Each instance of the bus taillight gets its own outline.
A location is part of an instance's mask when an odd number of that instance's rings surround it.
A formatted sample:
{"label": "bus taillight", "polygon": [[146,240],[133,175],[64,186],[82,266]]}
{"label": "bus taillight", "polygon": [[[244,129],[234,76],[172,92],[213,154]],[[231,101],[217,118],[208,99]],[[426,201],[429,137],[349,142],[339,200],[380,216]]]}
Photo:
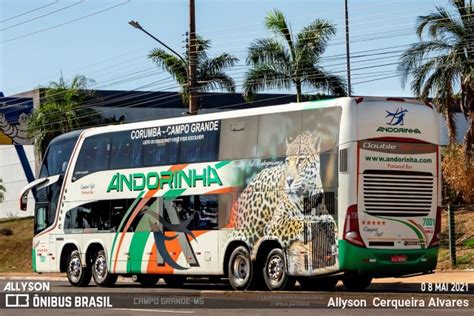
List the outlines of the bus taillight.
{"label": "bus taillight", "polygon": [[361,237],[359,228],[358,217],[358,210],[357,205],[351,205],[347,210],[346,220],[344,226],[344,233],[343,238],[350,243],[362,247],[366,247]]}
{"label": "bus taillight", "polygon": [[434,232],[433,237],[429,245],[429,247],[434,247],[439,246],[440,242],[441,232],[441,216],[442,208],[438,206],[436,216],[436,220]]}

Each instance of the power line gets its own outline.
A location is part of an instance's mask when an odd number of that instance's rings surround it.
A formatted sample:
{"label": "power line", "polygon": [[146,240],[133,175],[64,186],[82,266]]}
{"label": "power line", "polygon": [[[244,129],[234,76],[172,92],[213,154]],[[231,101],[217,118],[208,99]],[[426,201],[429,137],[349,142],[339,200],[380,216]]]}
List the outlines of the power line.
{"label": "power line", "polygon": [[101,13],[105,12],[126,4],[130,2],[132,0],[127,0],[123,2],[106,8],[98,11],[96,11],[87,15],[64,22],[53,26],[49,27],[33,32],[16,37],[5,40],[0,42],[0,44],[1,44],[27,37],[43,32],[63,26],[71,23],[76,22]]}
{"label": "power line", "polygon": [[13,28],[20,25],[26,24],[28,23],[39,19],[53,14],[64,10],[80,4],[84,2],[86,0],[81,0],[77,2],[67,6],[61,8],[44,14],[30,19],[13,25],[0,29],[0,31],[2,31]]}
{"label": "power line", "polygon": [[17,18],[28,14],[42,9],[55,4],[59,2],[59,0],[57,0],[55,1],[50,3],[36,8],[31,10],[14,16],[1,21],[0,22],[1,23],[3,23]]}

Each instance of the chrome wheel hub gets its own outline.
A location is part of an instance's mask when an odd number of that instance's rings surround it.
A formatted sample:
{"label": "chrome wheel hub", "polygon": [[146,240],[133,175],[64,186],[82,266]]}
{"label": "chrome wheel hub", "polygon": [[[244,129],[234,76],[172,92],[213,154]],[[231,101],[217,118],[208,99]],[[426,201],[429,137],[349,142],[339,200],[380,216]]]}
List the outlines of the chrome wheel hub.
{"label": "chrome wheel hub", "polygon": [[75,257],[69,262],[68,273],[71,278],[73,281],[77,281],[80,277],[82,270],[82,268],[80,260],[78,257]]}
{"label": "chrome wheel hub", "polygon": [[98,256],[95,261],[94,266],[94,270],[95,274],[98,278],[102,279],[106,276],[107,272],[107,264],[105,258],[102,256]]}
{"label": "chrome wheel hub", "polygon": [[271,280],[276,282],[280,281],[284,274],[284,264],[282,259],[278,256],[273,256],[270,260],[267,267],[267,273]]}
{"label": "chrome wheel hub", "polygon": [[239,255],[235,260],[233,266],[233,273],[235,278],[241,280],[239,281],[244,281],[249,275],[250,264],[249,264],[248,260],[244,257]]}

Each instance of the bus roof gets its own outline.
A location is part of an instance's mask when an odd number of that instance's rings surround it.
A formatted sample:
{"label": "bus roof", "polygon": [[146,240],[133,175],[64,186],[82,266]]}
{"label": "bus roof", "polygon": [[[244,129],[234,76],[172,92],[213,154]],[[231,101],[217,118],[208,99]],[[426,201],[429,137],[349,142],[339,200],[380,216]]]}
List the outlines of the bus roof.
{"label": "bus roof", "polygon": [[[304,102],[296,103],[291,103],[273,106],[259,107],[247,109],[210,113],[191,116],[185,116],[138,122],[116,125],[110,125],[101,127],[97,127],[84,130],[83,138],[107,132],[113,132],[158,126],[191,123],[195,122],[245,117],[266,114],[291,112],[296,111],[311,109],[333,107],[337,105],[350,104],[349,100],[354,99],[358,103],[362,102],[383,101],[389,101],[403,102],[422,105],[428,105],[415,99],[406,98],[384,97],[375,97],[371,96],[367,97],[357,96],[359,97],[346,97]],[[336,102],[339,100],[344,102]]]}
{"label": "bus roof", "polygon": [[80,135],[84,130],[85,129],[79,129],[66,133],[62,134],[54,138],[50,143],[51,144],[58,143],[56,142],[61,142],[79,137]]}

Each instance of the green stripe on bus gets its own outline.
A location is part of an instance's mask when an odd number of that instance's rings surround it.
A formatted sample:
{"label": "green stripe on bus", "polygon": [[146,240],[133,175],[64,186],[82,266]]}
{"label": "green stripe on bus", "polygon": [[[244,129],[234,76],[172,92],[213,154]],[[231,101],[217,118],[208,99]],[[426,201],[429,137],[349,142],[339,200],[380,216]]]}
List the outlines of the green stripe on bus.
{"label": "green stripe on bus", "polygon": [[232,161],[221,161],[217,163],[216,162],[215,167],[217,169],[219,169],[230,163]]}
{"label": "green stripe on bus", "polygon": [[311,101],[304,104],[303,108],[304,110],[313,109],[315,108],[333,105],[336,99],[326,99],[328,100],[323,100]]}
{"label": "green stripe on bus", "polygon": [[142,260],[147,260],[143,256],[146,244],[149,236],[150,236],[150,232],[134,232],[133,235],[129,250],[129,255],[127,261],[127,273],[141,273]]}
{"label": "green stripe on bus", "polygon": [[118,236],[119,235],[122,228],[125,223],[126,220],[131,212],[142,197],[144,195],[145,191],[141,191],[137,198],[134,201],[127,211],[123,218],[122,219],[114,237],[110,254],[109,267],[112,267],[112,261],[115,244]]}
{"label": "green stripe on bus", "polygon": [[173,199],[179,196],[187,190],[185,189],[174,189],[167,191],[163,196],[164,199]]}
{"label": "green stripe on bus", "polygon": [[33,272],[37,272],[36,265],[36,252],[34,248],[32,250],[32,264]]}

